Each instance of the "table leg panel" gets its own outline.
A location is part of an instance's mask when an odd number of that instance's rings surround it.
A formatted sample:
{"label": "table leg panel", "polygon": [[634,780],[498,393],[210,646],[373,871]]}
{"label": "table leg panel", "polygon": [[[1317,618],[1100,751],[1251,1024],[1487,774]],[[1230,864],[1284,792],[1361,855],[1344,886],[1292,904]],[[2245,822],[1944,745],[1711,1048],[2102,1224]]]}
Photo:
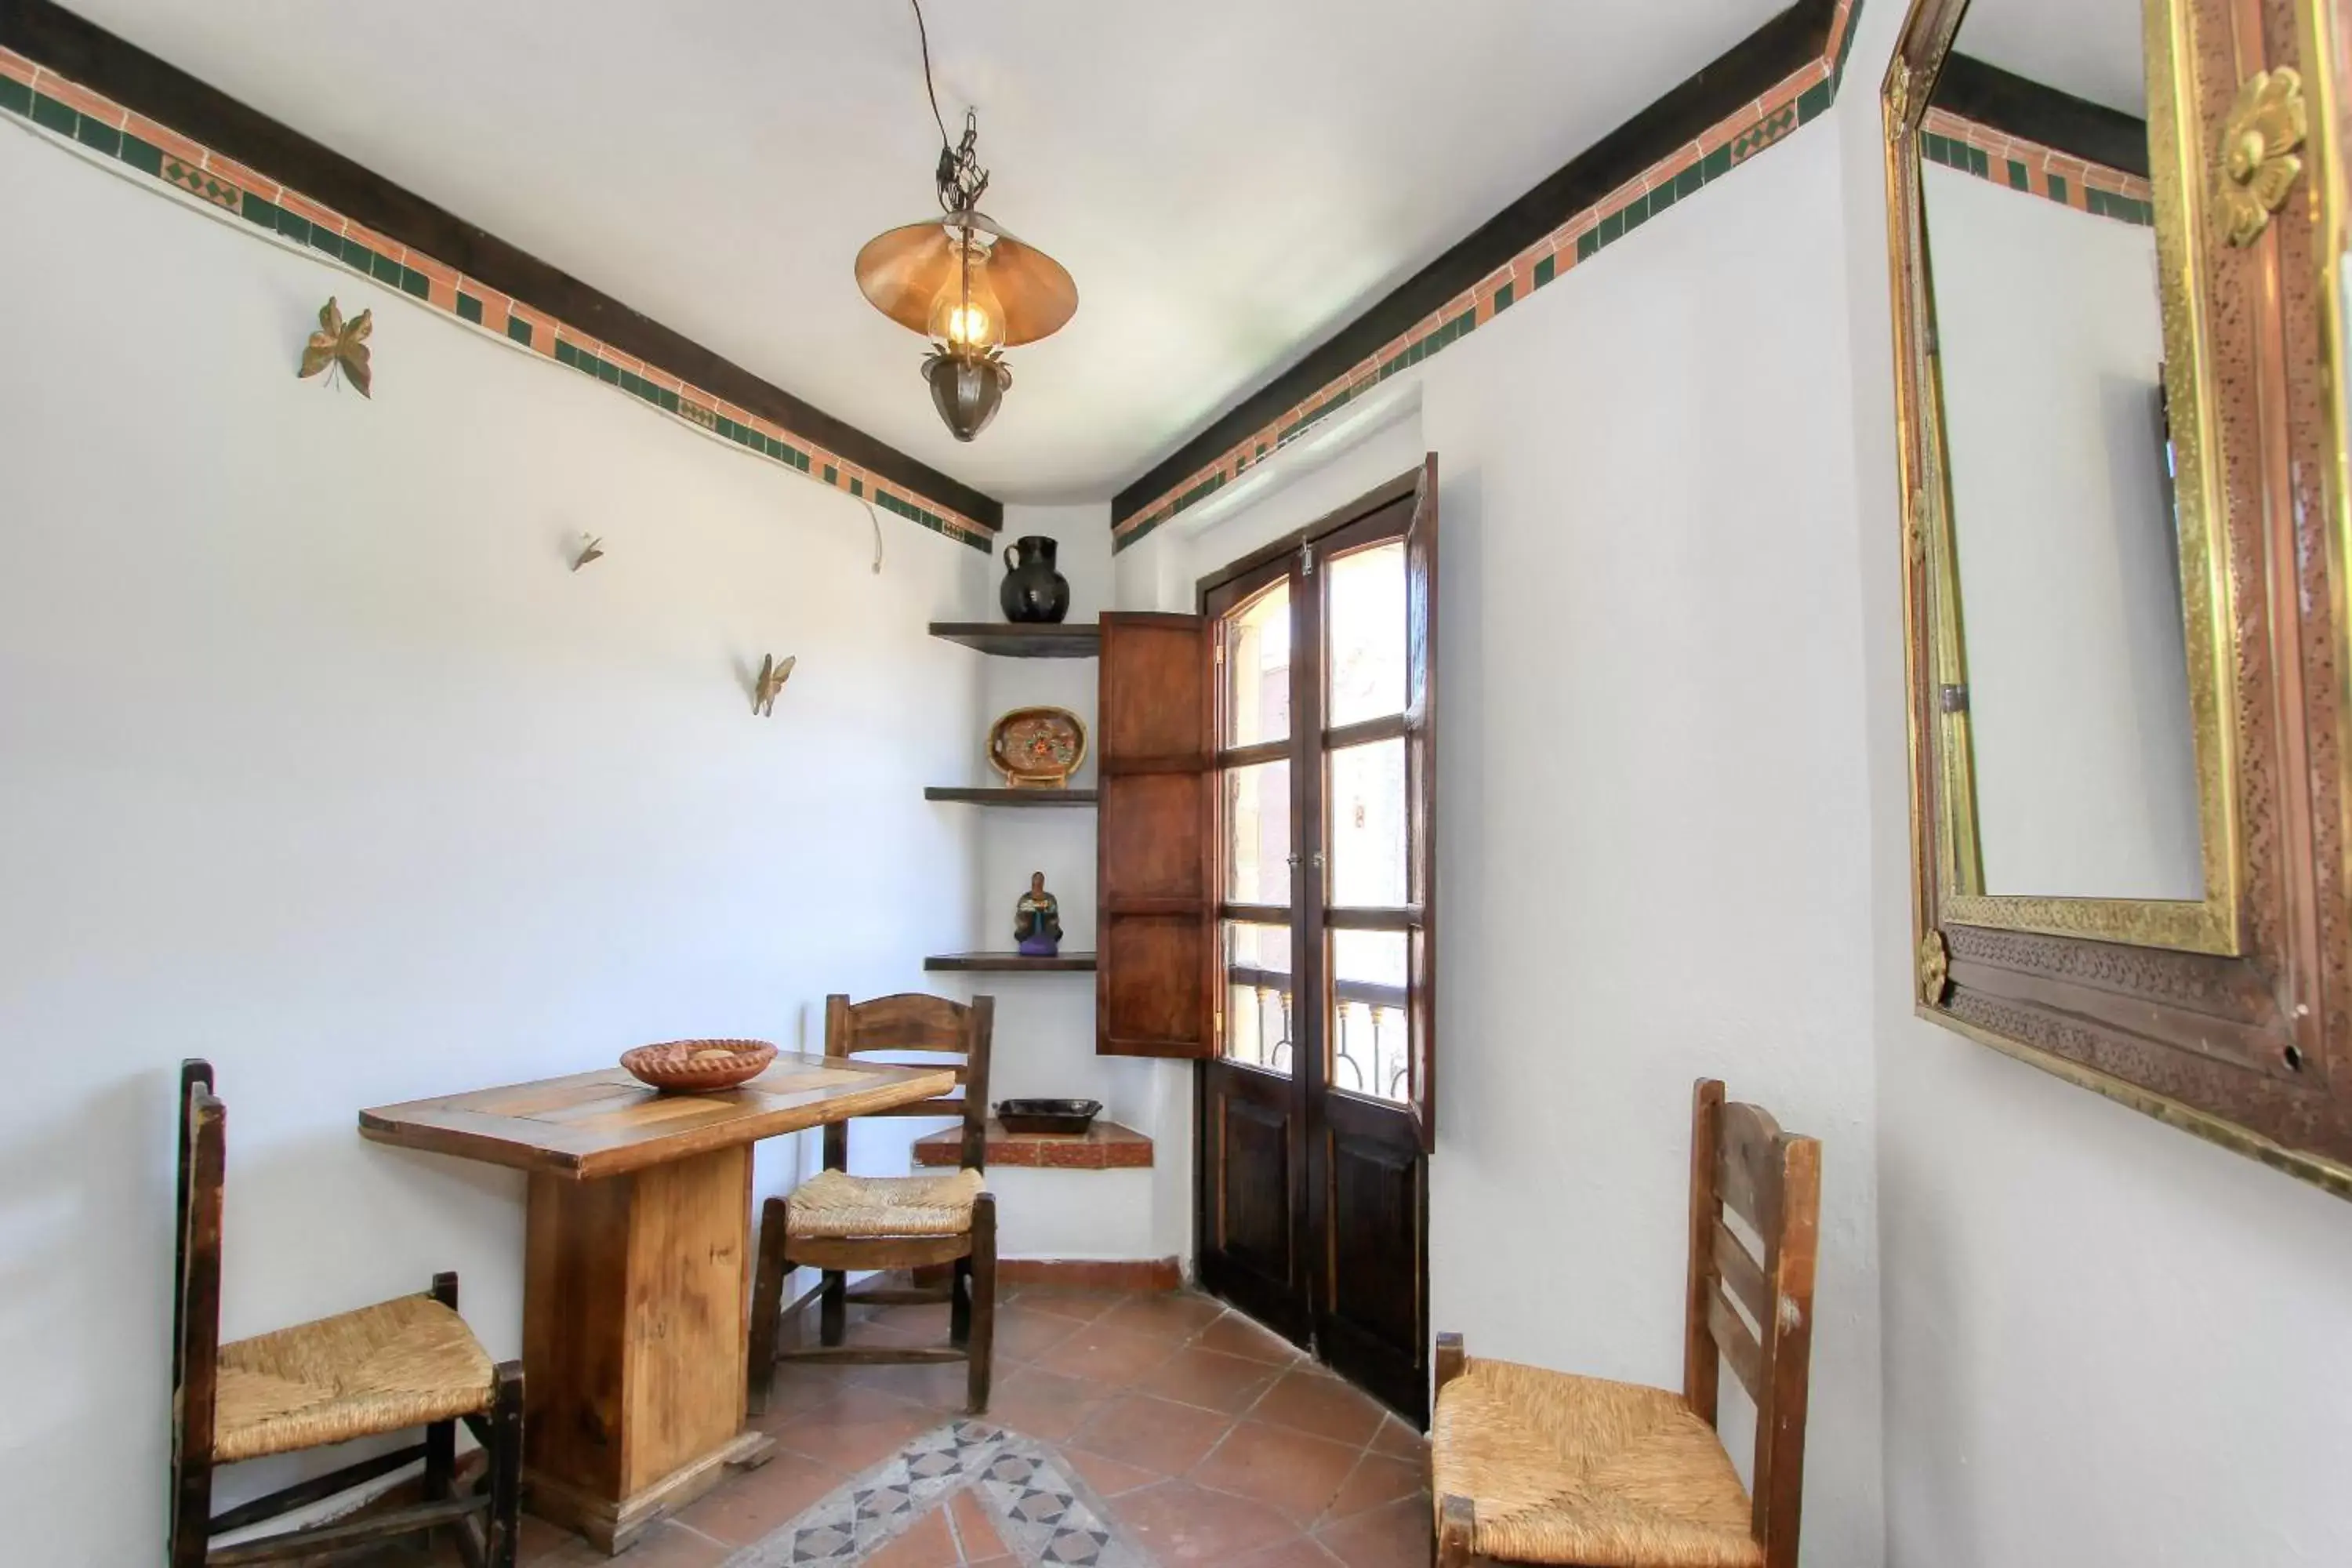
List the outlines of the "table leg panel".
{"label": "table leg panel", "polygon": [[631,1242],[625,1405],[629,1428],[624,1482],[631,1493],[640,1492],[729,1444],[742,1431],[745,1420],[751,1150],[740,1145],[640,1173]]}
{"label": "table leg panel", "polygon": [[621,1176],[584,1182],[534,1174],[530,1190],[525,1293],[526,1441],[534,1512],[580,1531],[608,1552],[623,1549],[646,1525],[715,1484],[727,1466],[764,1458],[769,1444],[743,1428],[748,1318],[751,1150],[740,1144]]}

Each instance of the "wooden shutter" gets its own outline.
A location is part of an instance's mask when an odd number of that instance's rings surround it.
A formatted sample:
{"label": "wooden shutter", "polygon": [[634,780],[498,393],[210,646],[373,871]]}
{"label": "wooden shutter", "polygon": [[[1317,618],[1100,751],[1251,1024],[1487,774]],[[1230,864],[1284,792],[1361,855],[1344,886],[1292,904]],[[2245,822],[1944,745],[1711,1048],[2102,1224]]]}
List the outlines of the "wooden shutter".
{"label": "wooden shutter", "polygon": [[1438,1070],[1435,1024],[1437,904],[1435,835],[1437,673],[1438,527],[1439,522],[1437,455],[1426,455],[1405,537],[1407,584],[1407,659],[1406,766],[1409,900],[1420,915],[1409,933],[1407,1018],[1414,1060],[1412,1113],[1423,1152],[1434,1150]]}
{"label": "wooden shutter", "polygon": [[1214,939],[1213,713],[1209,623],[1202,616],[1111,612],[1102,616],[1096,756],[1098,769],[1097,1053],[1197,1059],[1213,1054]]}

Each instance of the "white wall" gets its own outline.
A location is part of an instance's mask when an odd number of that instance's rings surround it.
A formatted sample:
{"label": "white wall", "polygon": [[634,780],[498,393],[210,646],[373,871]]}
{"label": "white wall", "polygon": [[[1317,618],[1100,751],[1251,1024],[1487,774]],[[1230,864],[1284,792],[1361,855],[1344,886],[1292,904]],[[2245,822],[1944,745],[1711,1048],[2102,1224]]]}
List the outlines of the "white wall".
{"label": "white wall", "polygon": [[[985,720],[970,657],[923,634],[926,620],[979,615],[994,589],[987,557],[887,516],[881,575],[866,509],[360,280],[181,209],[24,134],[0,134],[0,187],[30,220],[0,229],[0,1251],[8,1289],[0,1291],[0,1512],[11,1520],[10,1562],[113,1568],[159,1556],[165,1467],[175,1068],[183,1054],[211,1057],[230,1113],[224,1332],[243,1335],[421,1288],[436,1268],[462,1270],[466,1312],[495,1354],[519,1351],[521,1180],[503,1171],[363,1143],[353,1128],[360,1107],[597,1066],[642,1040],[727,1032],[818,1048],[823,994],[920,988],[922,953],[973,944],[973,821],[921,800],[921,786],[961,775]],[[374,400],[294,377],[297,353],[327,294],[377,311]],[[748,675],[766,650],[800,660],[771,721],[750,714]],[[573,576],[568,554],[583,531],[604,534],[608,557]],[[761,1190],[788,1184],[793,1149],[763,1150]]]}
{"label": "white wall", "polygon": [[1192,539],[1173,524],[1121,554],[1120,580],[1140,591],[1238,554],[1437,452],[1441,474],[1442,1107],[1431,1175],[1433,1316],[1481,1353],[1679,1385],[1691,1082],[1711,1074],[1824,1142],[1826,1185],[1805,1533],[1808,1563],[1866,1567],[1881,1561],[1876,1226],[1874,1215],[1869,845],[1855,826],[1868,817],[1843,309],[1839,143],[1819,124],[1599,256],[1419,369],[1420,414],[1313,475],[1314,496],[1280,492]]}
{"label": "white wall", "polygon": [[2352,1506],[2345,1501],[2344,1460],[2352,1434],[2352,1206],[1975,1045],[1913,1016],[1898,507],[1886,263],[1882,125],[1876,95],[1903,7],[1870,5],[1834,116],[1844,157],[1847,259],[1867,720],[1885,1350],[1886,1562],[1893,1568],[2077,1568],[2112,1564],[2330,1565],[2352,1561]]}
{"label": "white wall", "polygon": [[1937,164],[1924,167],[1962,609],[1984,890],[1998,894],[2200,900],[2204,889],[2179,558],[2157,407],[2164,356],[2154,230],[2097,216]]}

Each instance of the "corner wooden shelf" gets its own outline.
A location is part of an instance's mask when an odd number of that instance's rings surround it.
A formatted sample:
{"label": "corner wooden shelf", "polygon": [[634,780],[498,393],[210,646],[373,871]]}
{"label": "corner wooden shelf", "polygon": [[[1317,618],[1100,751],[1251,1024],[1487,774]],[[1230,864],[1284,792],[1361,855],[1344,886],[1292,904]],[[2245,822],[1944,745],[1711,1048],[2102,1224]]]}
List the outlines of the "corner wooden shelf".
{"label": "corner wooden shelf", "polygon": [[1099,802],[1097,789],[1052,789],[1032,788],[927,786],[924,793],[926,800],[1024,808],[1094,806]]}
{"label": "corner wooden shelf", "polygon": [[1009,952],[981,952],[929,956],[923,961],[926,972],[1008,973],[1068,973],[1095,971],[1097,964],[1095,952],[1065,952],[1050,957],[1029,956]]}
{"label": "corner wooden shelf", "polygon": [[1099,657],[1100,631],[1097,624],[930,623],[929,635],[999,657],[1038,658],[1088,658]]}

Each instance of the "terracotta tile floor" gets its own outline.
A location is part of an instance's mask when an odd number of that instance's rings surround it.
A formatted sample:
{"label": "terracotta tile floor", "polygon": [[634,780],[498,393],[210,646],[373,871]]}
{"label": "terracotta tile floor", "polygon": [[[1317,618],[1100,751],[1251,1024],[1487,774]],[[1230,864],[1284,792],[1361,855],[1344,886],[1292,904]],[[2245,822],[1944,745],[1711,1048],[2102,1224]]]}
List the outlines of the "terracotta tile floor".
{"label": "terracotta tile floor", "polygon": [[[1426,1568],[1431,1553],[1427,1455],[1421,1435],[1249,1320],[1192,1292],[1142,1295],[1029,1287],[1009,1289],[1001,1301],[992,1423],[1047,1445],[1101,1497],[1132,1542],[1166,1568]],[[621,1561],[631,1568],[714,1568],[913,1437],[962,1413],[964,1368],[939,1366],[780,1368],[770,1412],[755,1423],[779,1440],[774,1459],[730,1481],[648,1532]],[[865,1561],[875,1568],[1015,1568],[987,1515],[963,1494]],[[872,1309],[850,1329],[853,1343],[935,1343],[945,1334],[944,1307]],[[521,1560],[531,1568],[578,1568],[612,1560],[537,1521],[527,1521]],[[420,1560],[387,1555],[383,1568]]]}

